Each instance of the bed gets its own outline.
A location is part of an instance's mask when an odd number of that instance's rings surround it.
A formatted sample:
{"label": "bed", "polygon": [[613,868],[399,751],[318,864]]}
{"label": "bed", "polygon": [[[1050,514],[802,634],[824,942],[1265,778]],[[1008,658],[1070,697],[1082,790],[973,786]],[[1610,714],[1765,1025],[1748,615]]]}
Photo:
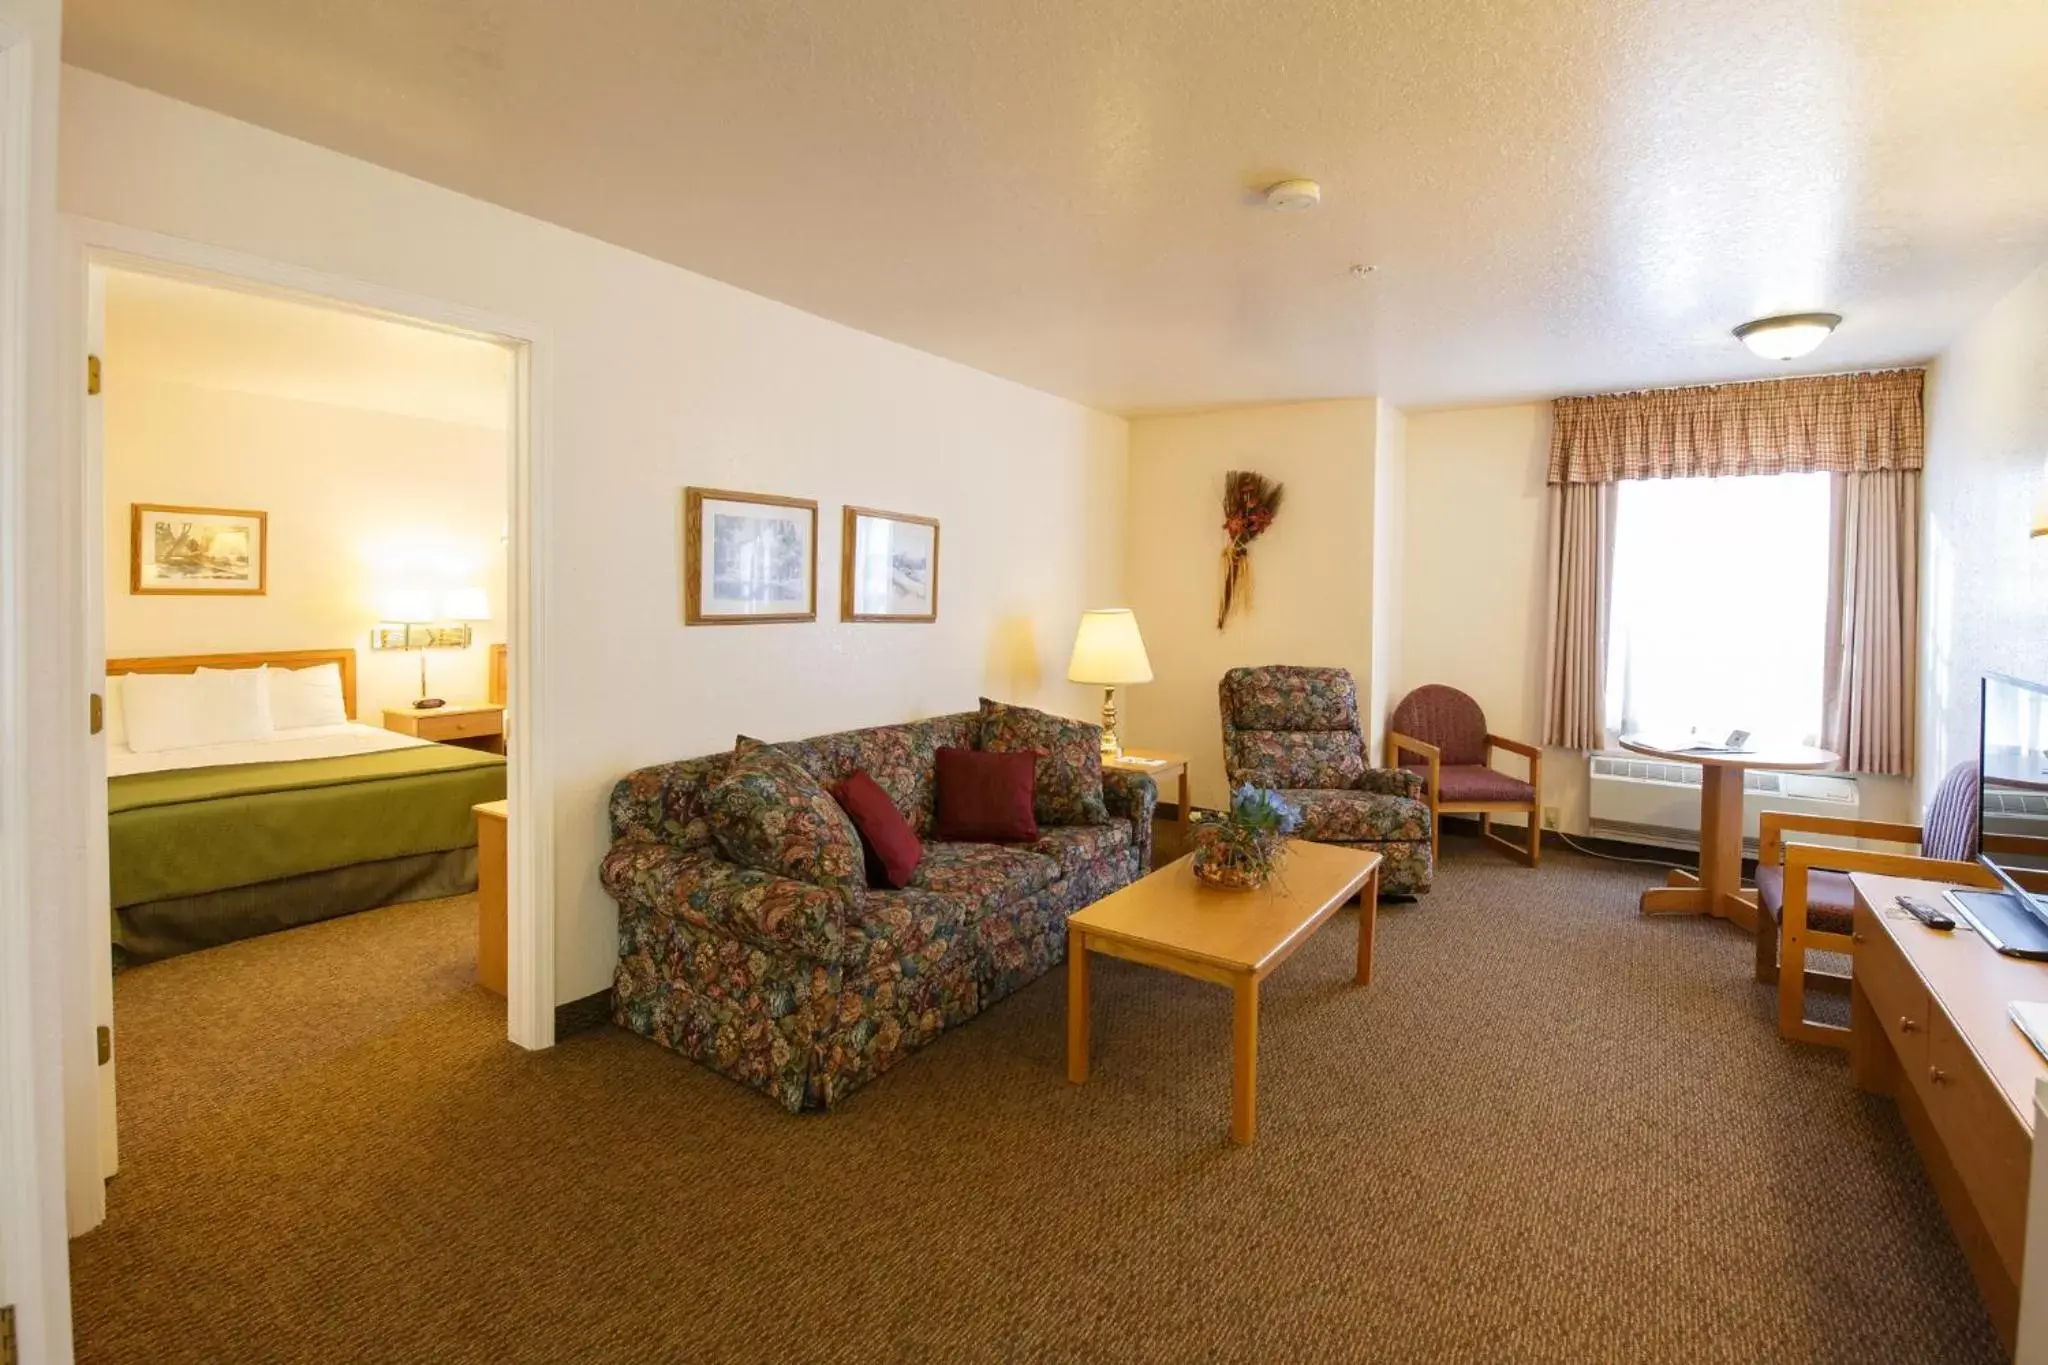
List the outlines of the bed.
{"label": "bed", "polygon": [[387,904],[463,893],[476,888],[476,824],[472,806],[506,796],[505,761],[502,756],[415,739],[356,722],[355,651],[345,649],[109,660],[109,699],[144,690],[126,679],[140,675],[267,669],[325,680],[330,665],[340,680],[331,722],[253,733],[218,743],[131,749],[119,724],[110,724],[108,749],[109,861],[113,939],[119,961],[145,962]]}

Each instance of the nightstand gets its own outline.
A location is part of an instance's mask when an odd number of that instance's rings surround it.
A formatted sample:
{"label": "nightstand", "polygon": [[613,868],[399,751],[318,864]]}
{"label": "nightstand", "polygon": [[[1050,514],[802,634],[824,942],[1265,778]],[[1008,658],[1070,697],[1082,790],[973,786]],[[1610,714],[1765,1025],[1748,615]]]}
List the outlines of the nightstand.
{"label": "nightstand", "polygon": [[1104,759],[1103,766],[1107,769],[1151,776],[1157,783],[1170,776],[1178,775],[1178,822],[1184,830],[1189,824],[1191,809],[1189,789],[1189,759],[1183,755],[1126,747],[1118,759]]}
{"label": "nightstand", "polygon": [[508,801],[501,800],[473,806],[478,828],[478,935],[477,972],[479,984],[501,997],[507,995],[507,835]]}
{"label": "nightstand", "polygon": [[383,726],[388,730],[435,742],[474,748],[501,755],[504,751],[503,724],[504,706],[490,703],[450,703],[439,708],[421,710],[410,707],[387,707],[383,713]]}

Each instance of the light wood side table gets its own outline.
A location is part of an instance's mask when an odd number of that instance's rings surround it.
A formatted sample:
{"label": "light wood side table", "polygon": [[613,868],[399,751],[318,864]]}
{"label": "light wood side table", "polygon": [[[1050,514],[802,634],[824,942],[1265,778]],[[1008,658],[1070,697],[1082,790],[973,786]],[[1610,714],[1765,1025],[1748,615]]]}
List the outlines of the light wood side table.
{"label": "light wood side table", "polygon": [[[1179,824],[1184,832],[1190,823],[1189,758],[1183,755],[1126,746],[1119,759],[1104,759],[1104,769],[1149,776],[1161,784],[1169,775],[1178,777],[1177,803]],[[1149,762],[1132,761],[1141,759]]]}
{"label": "light wood side table", "polygon": [[426,710],[409,707],[386,708],[383,713],[383,728],[429,741],[474,748],[487,752],[503,754],[504,706],[490,703],[452,703]]}
{"label": "light wood side table", "polygon": [[1619,743],[1625,750],[1676,764],[1697,764],[1702,770],[1700,853],[1698,875],[1673,870],[1665,886],[1644,891],[1639,902],[1643,914],[1704,914],[1733,921],[1744,929],[1757,929],[1758,908],[1742,895],[1741,874],[1744,772],[1749,769],[1804,771],[1836,766],[1838,754],[1809,746],[1773,746],[1737,753],[1717,753],[1659,747],[1638,736],[1622,736]]}
{"label": "light wood side table", "polygon": [[501,997],[507,995],[507,952],[508,930],[507,891],[507,835],[508,801],[501,800],[474,805],[478,829],[478,933],[477,974],[479,983]]}

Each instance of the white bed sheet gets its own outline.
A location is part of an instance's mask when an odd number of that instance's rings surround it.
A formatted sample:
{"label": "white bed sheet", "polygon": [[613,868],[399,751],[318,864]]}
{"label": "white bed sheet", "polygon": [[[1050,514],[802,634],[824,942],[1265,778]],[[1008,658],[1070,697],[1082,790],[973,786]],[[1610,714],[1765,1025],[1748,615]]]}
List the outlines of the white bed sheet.
{"label": "white bed sheet", "polygon": [[112,777],[172,770],[311,759],[381,752],[425,745],[431,742],[354,722],[336,725],[314,726],[274,733],[271,739],[138,754],[124,746],[108,745],[107,774]]}

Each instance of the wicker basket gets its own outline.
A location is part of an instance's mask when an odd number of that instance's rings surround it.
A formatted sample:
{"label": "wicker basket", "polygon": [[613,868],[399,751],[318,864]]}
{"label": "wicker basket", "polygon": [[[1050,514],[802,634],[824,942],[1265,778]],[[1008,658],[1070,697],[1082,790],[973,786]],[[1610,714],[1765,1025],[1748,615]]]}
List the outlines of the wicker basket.
{"label": "wicker basket", "polygon": [[1263,886],[1276,870],[1285,848],[1285,839],[1279,835],[1249,833],[1220,822],[1196,824],[1191,831],[1195,848],[1192,864],[1193,873],[1206,884],[1233,889],[1255,889]]}

